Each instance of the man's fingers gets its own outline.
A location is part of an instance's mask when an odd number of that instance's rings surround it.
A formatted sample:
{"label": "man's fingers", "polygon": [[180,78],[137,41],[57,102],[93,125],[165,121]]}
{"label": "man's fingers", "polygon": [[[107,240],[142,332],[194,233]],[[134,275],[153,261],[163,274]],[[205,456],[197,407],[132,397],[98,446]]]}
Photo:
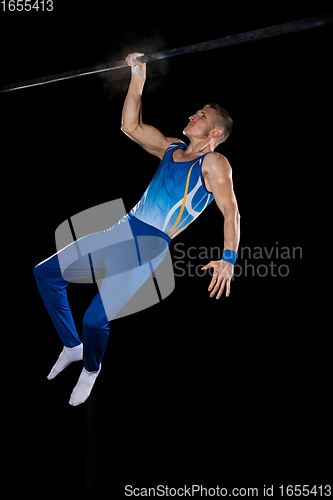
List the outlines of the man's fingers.
{"label": "man's fingers", "polygon": [[220,290],[217,296],[216,295],[216,299],[220,299],[223,293],[225,285],[226,285],[226,296],[228,297],[230,294],[230,279],[228,278],[224,278],[222,282]]}
{"label": "man's fingers", "polygon": [[230,271],[224,267],[219,266],[217,262],[212,261],[200,269],[202,270],[206,270],[212,267],[214,269],[214,273],[208,289],[210,293],[210,297],[214,297],[217,292],[216,299],[220,299],[222,295],[225,288],[226,288],[226,296],[228,297],[230,294],[230,288],[231,284]]}
{"label": "man's fingers", "polygon": [[214,286],[215,283],[217,278],[217,275],[213,275],[211,282],[208,288],[208,291],[211,291]]}
{"label": "man's fingers", "polygon": [[223,293],[225,285],[227,279],[225,277],[222,281],[222,282],[219,292],[216,297],[216,299],[220,299]]}
{"label": "man's fingers", "polygon": [[[218,276],[219,275],[214,273],[210,284],[208,288],[208,291],[211,291],[215,283]],[[214,264],[211,262],[201,268],[201,270],[206,270],[212,267],[214,268]]]}
{"label": "man's fingers", "polygon": [[231,281],[229,278],[227,281],[227,287],[226,296],[228,297],[230,294],[230,287]]}
{"label": "man's fingers", "polygon": [[217,281],[213,290],[210,295],[210,297],[213,297],[218,290],[220,286],[222,279],[222,277],[220,276],[218,276]]}
{"label": "man's fingers", "polygon": [[132,61],[133,61],[133,65],[135,65],[141,68],[144,66],[144,63],[139,62],[138,60],[134,58]]}
{"label": "man's fingers", "polygon": [[126,58],[126,60],[129,66],[137,66],[142,67],[143,65],[143,63],[139,62],[136,58],[145,55],[142,53],[131,53],[133,54],[129,54]]}
{"label": "man's fingers", "polygon": [[217,289],[214,291],[214,296],[217,290],[218,292],[216,299],[219,299],[221,296],[222,295],[225,283],[225,278],[221,278],[215,288]]}

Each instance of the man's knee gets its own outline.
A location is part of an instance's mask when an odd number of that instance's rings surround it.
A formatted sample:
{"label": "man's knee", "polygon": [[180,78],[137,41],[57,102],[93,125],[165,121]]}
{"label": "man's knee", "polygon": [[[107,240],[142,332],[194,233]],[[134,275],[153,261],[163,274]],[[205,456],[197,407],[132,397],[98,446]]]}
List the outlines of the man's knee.
{"label": "man's knee", "polygon": [[108,321],[105,314],[104,309],[99,311],[94,310],[90,310],[89,307],[84,316],[83,321],[83,329],[84,333],[91,335],[95,335],[97,334],[101,335],[108,334],[109,330],[108,325]]}

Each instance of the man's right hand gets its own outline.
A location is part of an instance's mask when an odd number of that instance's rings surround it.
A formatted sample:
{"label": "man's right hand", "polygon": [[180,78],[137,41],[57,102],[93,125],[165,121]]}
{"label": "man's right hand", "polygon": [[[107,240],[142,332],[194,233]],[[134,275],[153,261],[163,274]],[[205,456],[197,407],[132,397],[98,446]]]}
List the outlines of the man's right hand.
{"label": "man's right hand", "polygon": [[154,127],[143,123],[142,118],[142,104],[141,97],[146,77],[146,64],[138,62],[137,57],[145,55],[141,53],[131,53],[126,58],[127,64],[131,67],[132,75],[126,98],[124,103],[121,128],[123,132],[135,142],[145,149],[149,153],[162,159],[165,151],[170,144],[178,139],[167,137]]}
{"label": "man's right hand", "polygon": [[126,62],[130,67],[131,65],[132,75],[141,79],[145,82],[146,76],[146,63],[141,63],[135,58],[145,55],[142,53],[131,53],[133,54],[129,54],[126,58]]}

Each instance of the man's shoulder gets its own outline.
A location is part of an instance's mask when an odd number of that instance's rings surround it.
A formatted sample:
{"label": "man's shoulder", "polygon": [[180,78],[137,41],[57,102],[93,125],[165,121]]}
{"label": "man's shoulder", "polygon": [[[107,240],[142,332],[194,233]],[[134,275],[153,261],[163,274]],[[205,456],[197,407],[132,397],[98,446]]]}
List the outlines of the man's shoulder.
{"label": "man's shoulder", "polygon": [[207,173],[218,173],[222,174],[227,177],[231,176],[232,170],[230,164],[228,160],[225,156],[220,153],[216,152],[211,152],[206,155],[203,165],[203,170]]}
{"label": "man's shoulder", "polygon": [[[176,138],[168,137],[166,137],[166,144],[167,144],[163,154],[163,157],[165,153],[170,150],[170,145],[176,143],[180,144],[184,144],[186,147],[186,144],[182,141]],[[171,148],[172,149],[173,145]]]}

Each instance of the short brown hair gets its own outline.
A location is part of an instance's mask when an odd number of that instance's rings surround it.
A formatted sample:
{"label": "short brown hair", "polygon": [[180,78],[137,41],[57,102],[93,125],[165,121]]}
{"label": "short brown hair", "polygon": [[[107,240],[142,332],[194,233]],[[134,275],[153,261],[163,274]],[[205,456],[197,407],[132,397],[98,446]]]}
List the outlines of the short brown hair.
{"label": "short brown hair", "polygon": [[214,109],[218,112],[219,116],[218,118],[217,125],[218,126],[220,127],[222,131],[222,135],[217,139],[217,144],[219,144],[225,141],[230,134],[232,130],[233,126],[233,121],[230,116],[228,112],[217,104],[218,103],[209,103],[211,104],[207,104],[203,107],[210,107]]}

